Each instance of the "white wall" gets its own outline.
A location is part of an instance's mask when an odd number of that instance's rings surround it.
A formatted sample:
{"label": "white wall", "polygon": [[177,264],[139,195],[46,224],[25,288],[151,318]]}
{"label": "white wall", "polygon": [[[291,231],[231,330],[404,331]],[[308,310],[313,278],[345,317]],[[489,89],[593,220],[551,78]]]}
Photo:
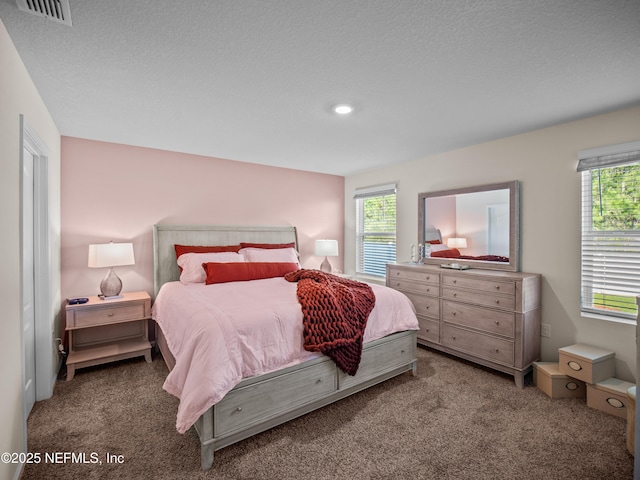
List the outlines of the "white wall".
{"label": "white wall", "polygon": [[[24,439],[23,424],[21,306],[20,231],[20,114],[24,115],[30,125],[47,145],[49,149],[49,186],[51,258],[53,275],[51,284],[52,300],[50,315],[52,337],[59,336],[60,282],[60,135],[30,78],[4,26],[0,20],[0,158],[0,247],[0,303],[2,310],[0,321],[0,336],[2,343],[0,350],[0,368],[3,388],[0,400],[0,452],[22,452]],[[0,463],[0,478],[5,479],[15,478],[18,465]]]}
{"label": "white wall", "polygon": [[516,180],[521,181],[521,243],[522,271],[543,274],[542,322],[551,325],[551,338],[542,338],[542,361],[557,361],[557,348],[579,342],[593,344],[616,352],[616,376],[629,381],[635,380],[636,349],[634,326],[581,317],[579,309],[580,292],[580,176],[576,171],[579,150],[613,144],[640,140],[640,107],[634,107],[432,156],[419,160],[402,163],[346,177],[345,185],[345,272],[353,274],[355,262],[355,207],[352,197],[355,188],[394,182],[398,184],[397,205],[397,261],[410,261],[410,245],[417,244],[417,193]]}

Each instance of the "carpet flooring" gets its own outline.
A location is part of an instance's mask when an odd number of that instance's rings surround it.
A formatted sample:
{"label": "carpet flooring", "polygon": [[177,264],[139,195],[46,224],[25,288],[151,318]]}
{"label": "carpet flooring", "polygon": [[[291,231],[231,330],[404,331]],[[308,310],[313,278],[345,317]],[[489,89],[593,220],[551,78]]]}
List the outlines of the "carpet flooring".
{"label": "carpet flooring", "polygon": [[[511,377],[430,350],[418,348],[418,376],[407,373],[331,405],[216,452],[213,467],[208,471],[200,471],[200,446],[193,430],[182,436],[174,429],[178,400],[161,389],[167,370],[159,355],[148,365],[142,358],[79,370],[71,382],[58,381],[52,399],[37,402],[28,420],[28,449],[41,455],[40,463],[26,465],[21,479],[214,479],[218,480],[375,479],[629,479],[633,478],[633,456],[626,450],[626,420],[587,407],[584,399],[552,400],[530,383],[518,390]],[[85,454],[85,463],[78,463],[79,454]]]}

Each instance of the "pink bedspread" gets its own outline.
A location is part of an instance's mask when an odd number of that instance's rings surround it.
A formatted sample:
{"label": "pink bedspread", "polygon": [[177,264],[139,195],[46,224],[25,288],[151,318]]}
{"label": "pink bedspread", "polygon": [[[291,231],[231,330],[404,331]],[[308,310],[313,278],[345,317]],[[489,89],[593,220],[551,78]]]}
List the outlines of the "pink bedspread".
{"label": "pink bedspread", "polygon": [[[177,416],[176,427],[180,433],[186,432],[203,412],[223,398],[225,394],[244,378],[266,373],[300,363],[321,354],[304,351],[302,312],[296,296],[296,285],[281,278],[207,285],[172,282],[163,285],[152,307],[152,316],[158,323],[166,338],[168,346],[176,360],[176,365],[166,378],[163,389],[180,399]],[[411,303],[406,296],[390,288],[372,284],[377,303],[369,317],[364,336],[365,343],[398,331],[418,329],[418,323]]]}

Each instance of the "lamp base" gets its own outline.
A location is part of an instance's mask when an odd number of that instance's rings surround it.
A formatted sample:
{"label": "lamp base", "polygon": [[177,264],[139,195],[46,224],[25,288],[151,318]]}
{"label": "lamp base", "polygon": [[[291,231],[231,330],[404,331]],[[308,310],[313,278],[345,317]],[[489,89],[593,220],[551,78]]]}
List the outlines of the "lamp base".
{"label": "lamp base", "polygon": [[107,274],[100,284],[100,289],[103,297],[115,297],[119,295],[122,289],[122,282],[121,280],[114,271],[113,268],[110,268]]}
{"label": "lamp base", "polygon": [[326,256],[320,267],[320,270],[323,272],[328,273],[332,273],[332,266],[327,257]]}

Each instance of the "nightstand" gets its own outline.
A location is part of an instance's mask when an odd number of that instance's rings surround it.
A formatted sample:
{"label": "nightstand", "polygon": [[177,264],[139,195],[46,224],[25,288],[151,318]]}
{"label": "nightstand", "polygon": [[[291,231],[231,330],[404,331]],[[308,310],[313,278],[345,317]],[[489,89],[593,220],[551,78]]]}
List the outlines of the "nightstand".
{"label": "nightstand", "polygon": [[82,304],[66,305],[66,328],[69,338],[69,349],[67,361],[67,381],[73,380],[76,369],[144,355],[146,361],[151,363],[151,345],[148,338],[148,320],[151,315],[151,299],[146,292],[122,293],[122,298],[107,300],[103,300],[97,296],[89,297],[89,302]]}

